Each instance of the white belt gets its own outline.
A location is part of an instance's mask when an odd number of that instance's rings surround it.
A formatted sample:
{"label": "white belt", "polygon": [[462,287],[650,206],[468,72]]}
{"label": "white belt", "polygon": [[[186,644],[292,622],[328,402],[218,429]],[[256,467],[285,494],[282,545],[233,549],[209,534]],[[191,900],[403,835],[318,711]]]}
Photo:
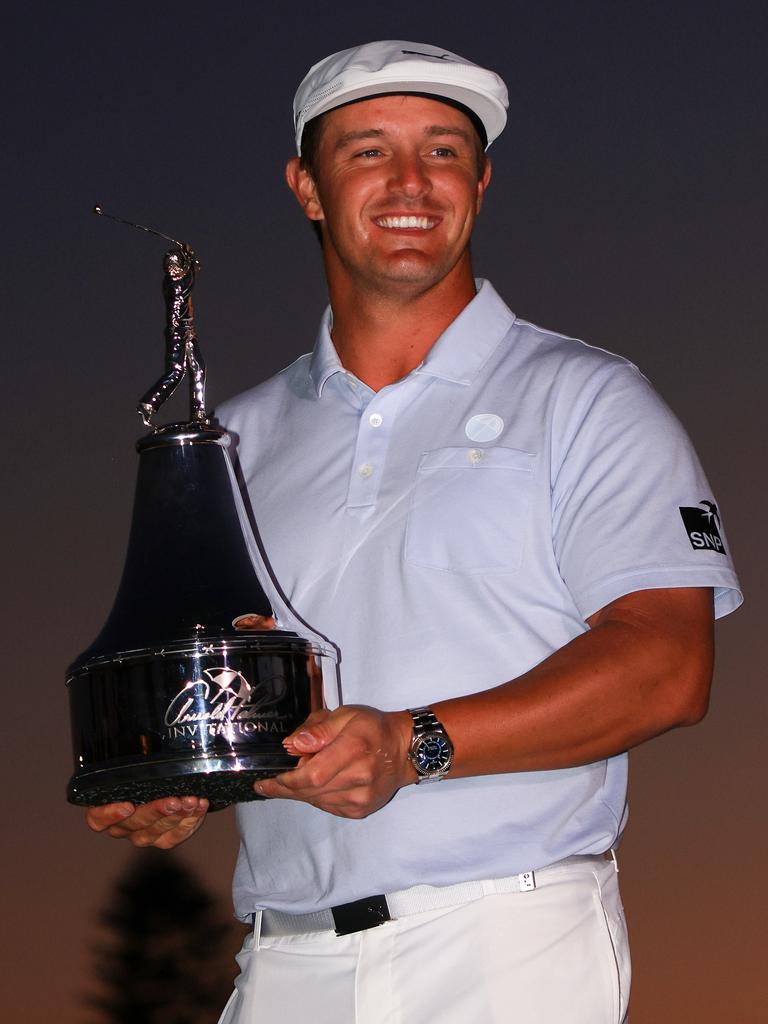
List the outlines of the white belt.
{"label": "white belt", "polygon": [[401,917],[465,904],[491,894],[535,891],[537,878],[572,864],[615,859],[610,850],[603,854],[570,857],[535,872],[531,870],[503,878],[472,881],[441,887],[419,885],[384,895],[378,895],[320,911],[296,915],[269,910],[254,915],[254,924],[260,919],[260,935],[272,937],[333,931],[340,935],[367,929]]}

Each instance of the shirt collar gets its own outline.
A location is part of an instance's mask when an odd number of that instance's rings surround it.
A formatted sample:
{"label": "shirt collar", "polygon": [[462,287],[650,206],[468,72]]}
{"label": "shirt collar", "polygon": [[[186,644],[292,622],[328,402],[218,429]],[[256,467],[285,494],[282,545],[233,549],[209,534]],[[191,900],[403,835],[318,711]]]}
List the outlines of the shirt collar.
{"label": "shirt collar", "polygon": [[[414,372],[465,385],[469,385],[514,323],[514,316],[488,281],[477,279],[478,291],[474,298],[436,341],[423,362]],[[328,379],[335,374],[345,372],[331,339],[331,310],[329,306],[322,317],[311,359],[309,373],[318,397],[322,395],[323,388]]]}
{"label": "shirt collar", "polygon": [[469,385],[508,332],[515,317],[488,281],[479,278],[476,282],[478,290],[474,298],[462,311],[437,340],[416,372],[460,384]]}
{"label": "shirt collar", "polygon": [[332,341],[330,333],[332,318],[331,309],[329,305],[322,316],[310,362],[309,373],[318,397],[321,397],[324,386],[327,380],[336,373],[345,372]]}

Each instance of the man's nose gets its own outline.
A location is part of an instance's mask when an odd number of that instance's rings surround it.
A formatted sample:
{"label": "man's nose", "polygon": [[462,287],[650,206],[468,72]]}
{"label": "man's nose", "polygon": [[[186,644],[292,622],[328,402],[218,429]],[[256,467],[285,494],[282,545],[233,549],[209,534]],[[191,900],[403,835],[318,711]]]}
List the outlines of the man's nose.
{"label": "man's nose", "polygon": [[393,163],[389,186],[392,191],[398,192],[410,198],[416,198],[429,192],[432,187],[427,168],[418,155],[402,154]]}

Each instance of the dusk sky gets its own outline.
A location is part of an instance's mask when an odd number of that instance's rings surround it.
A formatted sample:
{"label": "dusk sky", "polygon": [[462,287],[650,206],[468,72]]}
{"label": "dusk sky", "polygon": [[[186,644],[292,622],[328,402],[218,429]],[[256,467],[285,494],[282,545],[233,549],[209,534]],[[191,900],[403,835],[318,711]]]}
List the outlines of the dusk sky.
{"label": "dusk sky", "polygon": [[[211,405],[265,377],[310,348],[326,298],[316,242],[283,182],[283,165],[293,151],[291,101],[309,64],[334,51],[380,37],[442,45],[501,73],[511,92],[508,128],[491,149],[495,173],[474,241],[475,265],[520,317],[624,355],[639,365],[689,429],[710,478],[746,595],[746,605],[719,625],[717,670],[711,712],[703,724],[653,741],[630,756],[631,821],[621,850],[621,877],[635,959],[631,1024],[756,1024],[765,1020],[766,702],[764,643],[766,615],[766,358],[768,106],[765,3],[558,3],[474,5],[452,1],[319,4],[297,0],[293,4],[25,4],[3,19],[5,106],[2,167],[5,220],[2,273],[5,370],[3,528],[6,550],[3,761],[6,779],[2,1018],[9,1021],[83,1024],[97,914],[133,850],[87,831],[81,810],[64,802],[71,761],[65,667],[94,639],[112,604],[124,558],[136,470],[135,440],[143,432],[133,406],[162,368],[164,308],[160,290],[164,242],[92,216],[94,204],[192,243],[203,263],[195,291],[199,336],[208,365]],[[178,853],[226,900],[236,848],[231,812],[224,811]]]}

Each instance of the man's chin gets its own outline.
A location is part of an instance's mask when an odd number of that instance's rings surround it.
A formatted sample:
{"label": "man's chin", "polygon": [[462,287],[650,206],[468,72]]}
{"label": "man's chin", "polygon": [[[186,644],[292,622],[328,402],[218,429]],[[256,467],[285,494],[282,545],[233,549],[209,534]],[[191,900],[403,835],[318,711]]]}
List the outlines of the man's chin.
{"label": "man's chin", "polygon": [[411,283],[415,284],[440,281],[446,274],[448,269],[442,261],[438,261],[434,257],[415,249],[408,249],[394,253],[383,259],[377,261],[373,269],[383,282],[400,283],[406,284]]}

